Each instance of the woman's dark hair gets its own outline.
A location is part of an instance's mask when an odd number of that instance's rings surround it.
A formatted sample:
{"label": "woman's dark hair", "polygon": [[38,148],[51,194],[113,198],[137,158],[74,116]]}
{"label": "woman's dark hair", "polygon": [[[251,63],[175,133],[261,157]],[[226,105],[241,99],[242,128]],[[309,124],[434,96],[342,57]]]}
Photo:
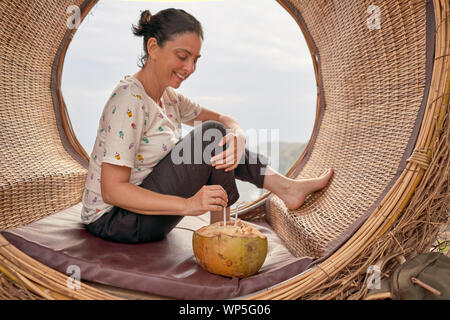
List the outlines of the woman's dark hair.
{"label": "woman's dark hair", "polygon": [[140,58],[139,68],[143,68],[149,56],[147,48],[148,39],[152,37],[156,38],[157,42],[160,47],[163,47],[166,41],[172,40],[178,35],[190,32],[195,32],[203,41],[203,31],[200,22],[194,17],[182,9],[177,9],[172,8],[163,10],[152,16],[149,10],[142,11],[137,27],[133,24],[132,29],[134,35],[144,37],[143,42],[144,54]]}

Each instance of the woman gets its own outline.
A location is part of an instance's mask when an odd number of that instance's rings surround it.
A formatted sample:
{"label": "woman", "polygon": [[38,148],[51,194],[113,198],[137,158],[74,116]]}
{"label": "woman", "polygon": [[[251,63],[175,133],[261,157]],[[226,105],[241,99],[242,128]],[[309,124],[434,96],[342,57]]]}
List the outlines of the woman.
{"label": "woman", "polygon": [[[230,208],[239,198],[235,180],[237,178],[273,192],[282,199],[289,209],[297,209],[309,194],[326,186],[333,173],[331,168],[319,178],[303,180],[290,179],[274,171],[268,164],[268,159],[245,148],[246,138],[238,123],[232,118],[200,106],[175,91],[195,70],[200,54],[203,37],[202,27],[195,18],[183,10],[167,9],[152,16],[148,10],[141,13],[138,26],[133,26],[133,33],[137,36],[143,36],[144,55],[141,59],[141,70],[132,76],[128,75],[116,86],[103,111],[95,144],[91,156],[85,191],[83,195],[82,221],[86,224],[89,232],[106,240],[128,243],[136,243],[162,239],[183,217],[201,215],[209,211],[212,223],[223,219],[224,208],[229,219]],[[193,126],[195,121],[202,121],[189,134],[181,138],[181,122]]]}

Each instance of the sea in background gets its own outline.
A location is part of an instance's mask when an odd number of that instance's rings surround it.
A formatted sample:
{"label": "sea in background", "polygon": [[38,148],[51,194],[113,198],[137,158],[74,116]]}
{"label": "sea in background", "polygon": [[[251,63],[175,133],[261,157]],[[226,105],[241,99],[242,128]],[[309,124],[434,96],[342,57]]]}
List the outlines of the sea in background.
{"label": "sea in background", "polygon": [[[303,152],[307,144],[308,143],[302,143],[280,142],[276,141],[263,145],[258,145],[257,148],[250,148],[250,150],[258,152],[266,156],[270,159],[271,167],[280,173],[285,175],[297,160]],[[245,202],[254,201],[268,190],[259,188],[250,183],[236,179],[238,190],[240,195],[239,202],[243,201]],[[274,147],[276,143],[278,144],[278,148]]]}

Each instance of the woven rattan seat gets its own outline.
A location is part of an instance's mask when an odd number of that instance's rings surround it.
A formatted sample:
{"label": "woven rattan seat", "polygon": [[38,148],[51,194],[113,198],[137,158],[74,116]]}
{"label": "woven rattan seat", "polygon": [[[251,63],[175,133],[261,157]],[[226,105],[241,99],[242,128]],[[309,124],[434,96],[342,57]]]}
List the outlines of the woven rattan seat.
{"label": "woven rattan seat", "polygon": [[[384,21],[400,20],[395,32],[385,26],[377,30],[369,30],[365,21],[368,16],[365,12],[368,6],[364,1],[355,2],[341,1],[326,6],[320,1],[294,1],[287,7],[294,15],[303,17],[303,22],[308,28],[321,69],[322,79],[320,86],[322,115],[312,138],[314,143],[295,171],[290,176],[307,178],[319,175],[328,167],[335,167],[336,174],[328,188],[310,197],[304,206],[292,212],[288,211],[279,197],[272,197],[268,202],[269,221],[297,256],[309,255],[320,258],[328,254],[334,243],[339,242],[349,228],[355,230],[361,222],[361,218],[373,212],[385,194],[391,187],[405,167],[407,159],[411,154],[423,116],[432,68],[432,51],[426,49],[434,44],[432,11],[425,9],[425,2],[417,1],[401,11],[395,1],[387,1],[382,9]],[[343,21],[338,13],[345,14],[349,21]],[[337,35],[334,29],[340,30]]]}
{"label": "woven rattan seat", "polygon": [[[449,184],[449,95],[450,89],[449,4],[447,0],[386,0],[377,2],[354,0],[278,0],[279,4],[285,8],[297,22],[310,50],[317,81],[317,110],[314,130],[306,149],[287,174],[290,178],[306,178],[318,176],[327,168],[334,167],[335,173],[328,187],[310,196],[298,210],[289,211],[277,196],[267,193],[241,210],[240,216],[248,220],[265,219],[295,257],[311,256],[317,263],[307,271],[265,291],[250,294],[250,298],[332,298],[363,297],[367,291],[363,285],[367,268],[388,255],[400,253],[406,256],[429,250],[441,225],[446,223],[450,203]],[[67,27],[68,5],[80,6],[82,21],[98,1],[94,0],[53,1],[35,0],[17,1],[0,1],[0,231],[26,225],[79,204],[86,177],[89,158],[72,130],[61,91],[62,67],[66,51],[76,30]],[[23,284],[35,294],[47,298],[111,299],[115,297],[95,288],[90,284],[75,292],[66,288],[67,275],[52,269],[19,251],[0,234],[0,274]]]}

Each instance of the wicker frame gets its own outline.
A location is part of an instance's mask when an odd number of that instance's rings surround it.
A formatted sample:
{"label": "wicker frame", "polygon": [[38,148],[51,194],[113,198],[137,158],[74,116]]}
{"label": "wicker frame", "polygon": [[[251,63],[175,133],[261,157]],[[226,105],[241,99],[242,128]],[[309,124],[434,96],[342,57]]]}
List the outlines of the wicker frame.
{"label": "wicker frame", "polygon": [[[4,102],[0,107],[2,127],[1,136],[2,149],[0,191],[0,230],[29,223],[49,214],[62,210],[79,202],[84,185],[88,157],[73,133],[60,89],[60,83],[65,53],[75,30],[68,30],[65,25],[65,8],[71,4],[79,5],[83,19],[98,1],[80,0],[42,6],[38,1],[10,1],[0,3],[0,29],[2,33],[0,40],[0,96]],[[448,188],[449,182],[449,101],[450,85],[449,62],[449,5],[447,0],[435,0],[426,4],[433,9],[435,23],[433,49],[434,55],[428,90],[413,145],[401,171],[384,190],[377,204],[355,231],[337,251],[328,253],[316,267],[288,281],[244,298],[253,299],[341,298],[360,299],[368,292],[364,285],[367,267],[393,255],[409,256],[429,250],[441,226],[447,222],[450,199]],[[26,256],[0,236],[0,271],[26,292],[23,298],[67,299],[114,299],[118,297],[91,285],[83,284],[80,290],[74,291],[66,287],[67,276],[53,270]],[[321,63],[325,52],[317,48],[313,35],[316,25],[311,26],[315,7],[323,14],[337,12],[349,13],[352,1],[329,2],[322,0],[310,5],[308,1],[278,0],[280,4],[288,10],[298,23],[310,48],[318,86],[317,115],[313,135],[305,151],[287,174],[291,177],[302,177],[316,174],[316,167],[308,168],[312,155],[320,145],[319,135],[322,121],[331,111],[323,107],[335,97],[328,94],[326,81],[330,76],[330,71]],[[276,206],[279,202],[275,196],[268,193],[244,208],[240,216],[250,220],[274,217],[274,204],[279,217],[290,217],[298,215]],[[406,8],[415,8],[414,14],[420,14],[426,5],[418,5],[416,0],[382,4],[396,12],[394,20],[409,21]],[[283,237],[294,253],[299,242],[295,229]],[[401,49],[394,53],[401,56],[411,53],[411,48]],[[284,224],[274,221],[274,229],[279,231]],[[305,203],[305,210],[311,210],[314,201]],[[357,82],[351,82],[348,87],[356,92]],[[34,137],[31,144],[24,143],[24,137]],[[311,251],[322,254],[320,242],[318,248]],[[47,39],[58,39],[59,47]],[[19,22],[35,20],[35,24]],[[357,2],[366,8],[369,3]]]}

